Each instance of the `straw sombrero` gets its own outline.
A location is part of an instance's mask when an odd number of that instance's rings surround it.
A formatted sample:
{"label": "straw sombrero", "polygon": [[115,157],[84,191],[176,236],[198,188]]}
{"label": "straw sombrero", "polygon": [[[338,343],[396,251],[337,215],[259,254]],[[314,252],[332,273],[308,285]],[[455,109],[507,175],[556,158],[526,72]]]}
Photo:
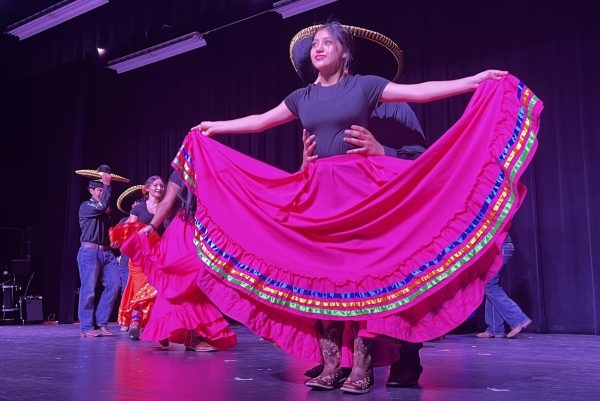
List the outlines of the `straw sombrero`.
{"label": "straw sombrero", "polygon": [[[388,37],[375,31],[354,26],[342,25],[356,38],[364,40],[355,40],[353,53],[355,57],[352,66],[352,70],[360,74],[368,74],[379,75],[395,82],[400,75],[403,65],[403,52],[396,43]],[[310,52],[313,36],[323,25],[314,25],[303,29],[294,35],[290,43],[289,50],[290,58],[295,70],[305,83],[313,82],[316,77],[310,58]]]}
{"label": "straw sombrero", "polygon": [[111,179],[114,181],[124,182],[127,183],[130,181],[129,179],[116,174],[112,174],[109,166],[105,165],[100,165],[96,170],[86,169],[76,170],[75,173],[82,176],[96,180],[101,179],[102,173],[106,173],[111,174]]}
{"label": "straw sombrero", "polygon": [[129,215],[131,208],[132,204],[137,200],[142,198],[145,194],[145,189],[146,189],[144,185],[135,185],[125,190],[117,199],[116,204],[117,208],[122,212]]}

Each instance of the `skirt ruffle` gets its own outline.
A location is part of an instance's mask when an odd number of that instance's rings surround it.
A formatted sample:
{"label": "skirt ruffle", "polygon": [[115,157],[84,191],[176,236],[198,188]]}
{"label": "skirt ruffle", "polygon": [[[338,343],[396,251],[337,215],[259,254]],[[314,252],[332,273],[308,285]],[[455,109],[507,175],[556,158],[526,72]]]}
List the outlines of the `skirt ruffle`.
{"label": "skirt ruffle", "polygon": [[[195,284],[198,269],[193,262],[193,241],[180,242],[186,232],[185,223],[177,217],[158,243],[154,244],[143,234],[133,235],[122,245],[121,250],[130,257],[131,262],[143,267],[149,281],[157,292],[152,312],[141,335],[142,340],[157,342],[166,339],[174,343],[189,344],[191,329],[207,342],[221,350],[229,349],[237,343],[237,336],[229,327],[229,323],[215,306]],[[184,246],[179,249],[178,244]],[[185,244],[192,244],[186,248]]]}

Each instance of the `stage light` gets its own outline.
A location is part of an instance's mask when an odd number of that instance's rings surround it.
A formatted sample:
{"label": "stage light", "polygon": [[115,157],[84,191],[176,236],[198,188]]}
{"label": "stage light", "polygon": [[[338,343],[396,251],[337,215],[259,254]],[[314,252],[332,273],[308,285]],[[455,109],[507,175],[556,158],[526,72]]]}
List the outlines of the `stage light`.
{"label": "stage light", "polygon": [[106,54],[106,49],[102,48],[97,48],[97,52],[99,56],[102,56]]}
{"label": "stage light", "polygon": [[27,18],[7,27],[6,33],[16,36],[21,40],[25,39],[80,15],[107,3],[109,0],[64,0]]}
{"label": "stage light", "polygon": [[273,3],[273,10],[281,15],[284,19],[301,13],[324,5],[334,2],[338,0],[284,0]]}
{"label": "stage light", "polygon": [[205,46],[206,42],[201,34],[197,32],[193,32],[183,36],[120,58],[108,62],[108,68],[115,70],[119,74],[156,62],[196,49]]}

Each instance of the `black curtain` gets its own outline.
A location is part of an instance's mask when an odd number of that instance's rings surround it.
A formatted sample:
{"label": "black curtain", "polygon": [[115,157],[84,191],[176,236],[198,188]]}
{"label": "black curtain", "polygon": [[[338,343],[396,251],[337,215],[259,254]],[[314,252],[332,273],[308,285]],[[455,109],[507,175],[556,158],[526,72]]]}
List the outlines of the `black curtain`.
{"label": "black curtain", "polygon": [[[207,47],[120,75],[105,68],[106,60],[95,55],[95,48],[105,42],[114,44],[110,54],[166,33],[162,28],[167,18],[177,29],[204,32],[241,16],[227,13],[236,2],[135,2],[116,2],[21,43],[3,37],[1,48],[19,68],[4,63],[3,86],[3,148],[11,151],[0,163],[3,174],[11,173],[10,191],[5,191],[1,206],[10,211],[1,225],[32,225],[34,234],[34,264],[46,314],[57,313],[63,322],[72,321],[77,279],[75,256],[78,245],[77,208],[86,197],[84,180],[72,173],[76,168],[95,168],[102,163],[110,164],[114,171],[140,183],[153,173],[168,176],[170,162],[188,129],[203,120],[217,120],[261,112],[278,104],[288,93],[302,85],[288,61],[288,41],[300,28],[332,18],[382,32],[395,40],[404,49],[405,65],[400,83],[459,78],[489,68],[504,68],[525,81],[545,103],[536,157],[523,179],[530,191],[512,226],[516,253],[504,275],[506,290],[534,320],[533,328],[541,332],[599,334],[600,326],[599,212],[600,194],[595,177],[599,177],[600,126],[599,67],[600,29],[595,22],[592,7],[582,0],[565,3],[557,0],[487,4],[472,0],[460,2],[426,1],[375,1],[343,0],[286,20],[270,12],[206,35]],[[301,157],[300,126],[294,122],[262,134],[218,136],[217,140],[289,172],[299,168]],[[459,118],[471,95],[414,106],[431,143]],[[115,198],[126,186],[115,183]],[[257,1],[256,13],[269,6]]]}

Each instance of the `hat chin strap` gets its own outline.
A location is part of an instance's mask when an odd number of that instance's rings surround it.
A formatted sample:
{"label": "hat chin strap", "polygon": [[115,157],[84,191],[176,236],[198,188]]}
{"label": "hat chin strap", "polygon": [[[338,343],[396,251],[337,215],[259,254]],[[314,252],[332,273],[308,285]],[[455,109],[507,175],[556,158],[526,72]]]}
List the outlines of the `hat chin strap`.
{"label": "hat chin strap", "polygon": [[[328,77],[331,77],[338,73],[339,73],[339,76],[337,81],[329,84],[334,84],[340,81],[344,76],[348,74],[348,70],[341,66],[341,67],[331,74],[328,75]],[[315,82],[323,83],[321,78],[323,77],[321,71],[319,71],[317,79]]]}
{"label": "hat chin strap", "polygon": [[[336,62],[332,69],[335,69],[335,71],[327,76],[332,76],[339,72],[339,78],[337,82],[334,83],[336,83],[340,81],[343,77],[349,73],[348,68],[345,67],[345,58],[347,57],[347,53],[346,53],[342,56],[340,64]],[[322,84],[324,83],[321,81],[322,73],[319,69],[317,79],[315,83],[319,82]]]}

